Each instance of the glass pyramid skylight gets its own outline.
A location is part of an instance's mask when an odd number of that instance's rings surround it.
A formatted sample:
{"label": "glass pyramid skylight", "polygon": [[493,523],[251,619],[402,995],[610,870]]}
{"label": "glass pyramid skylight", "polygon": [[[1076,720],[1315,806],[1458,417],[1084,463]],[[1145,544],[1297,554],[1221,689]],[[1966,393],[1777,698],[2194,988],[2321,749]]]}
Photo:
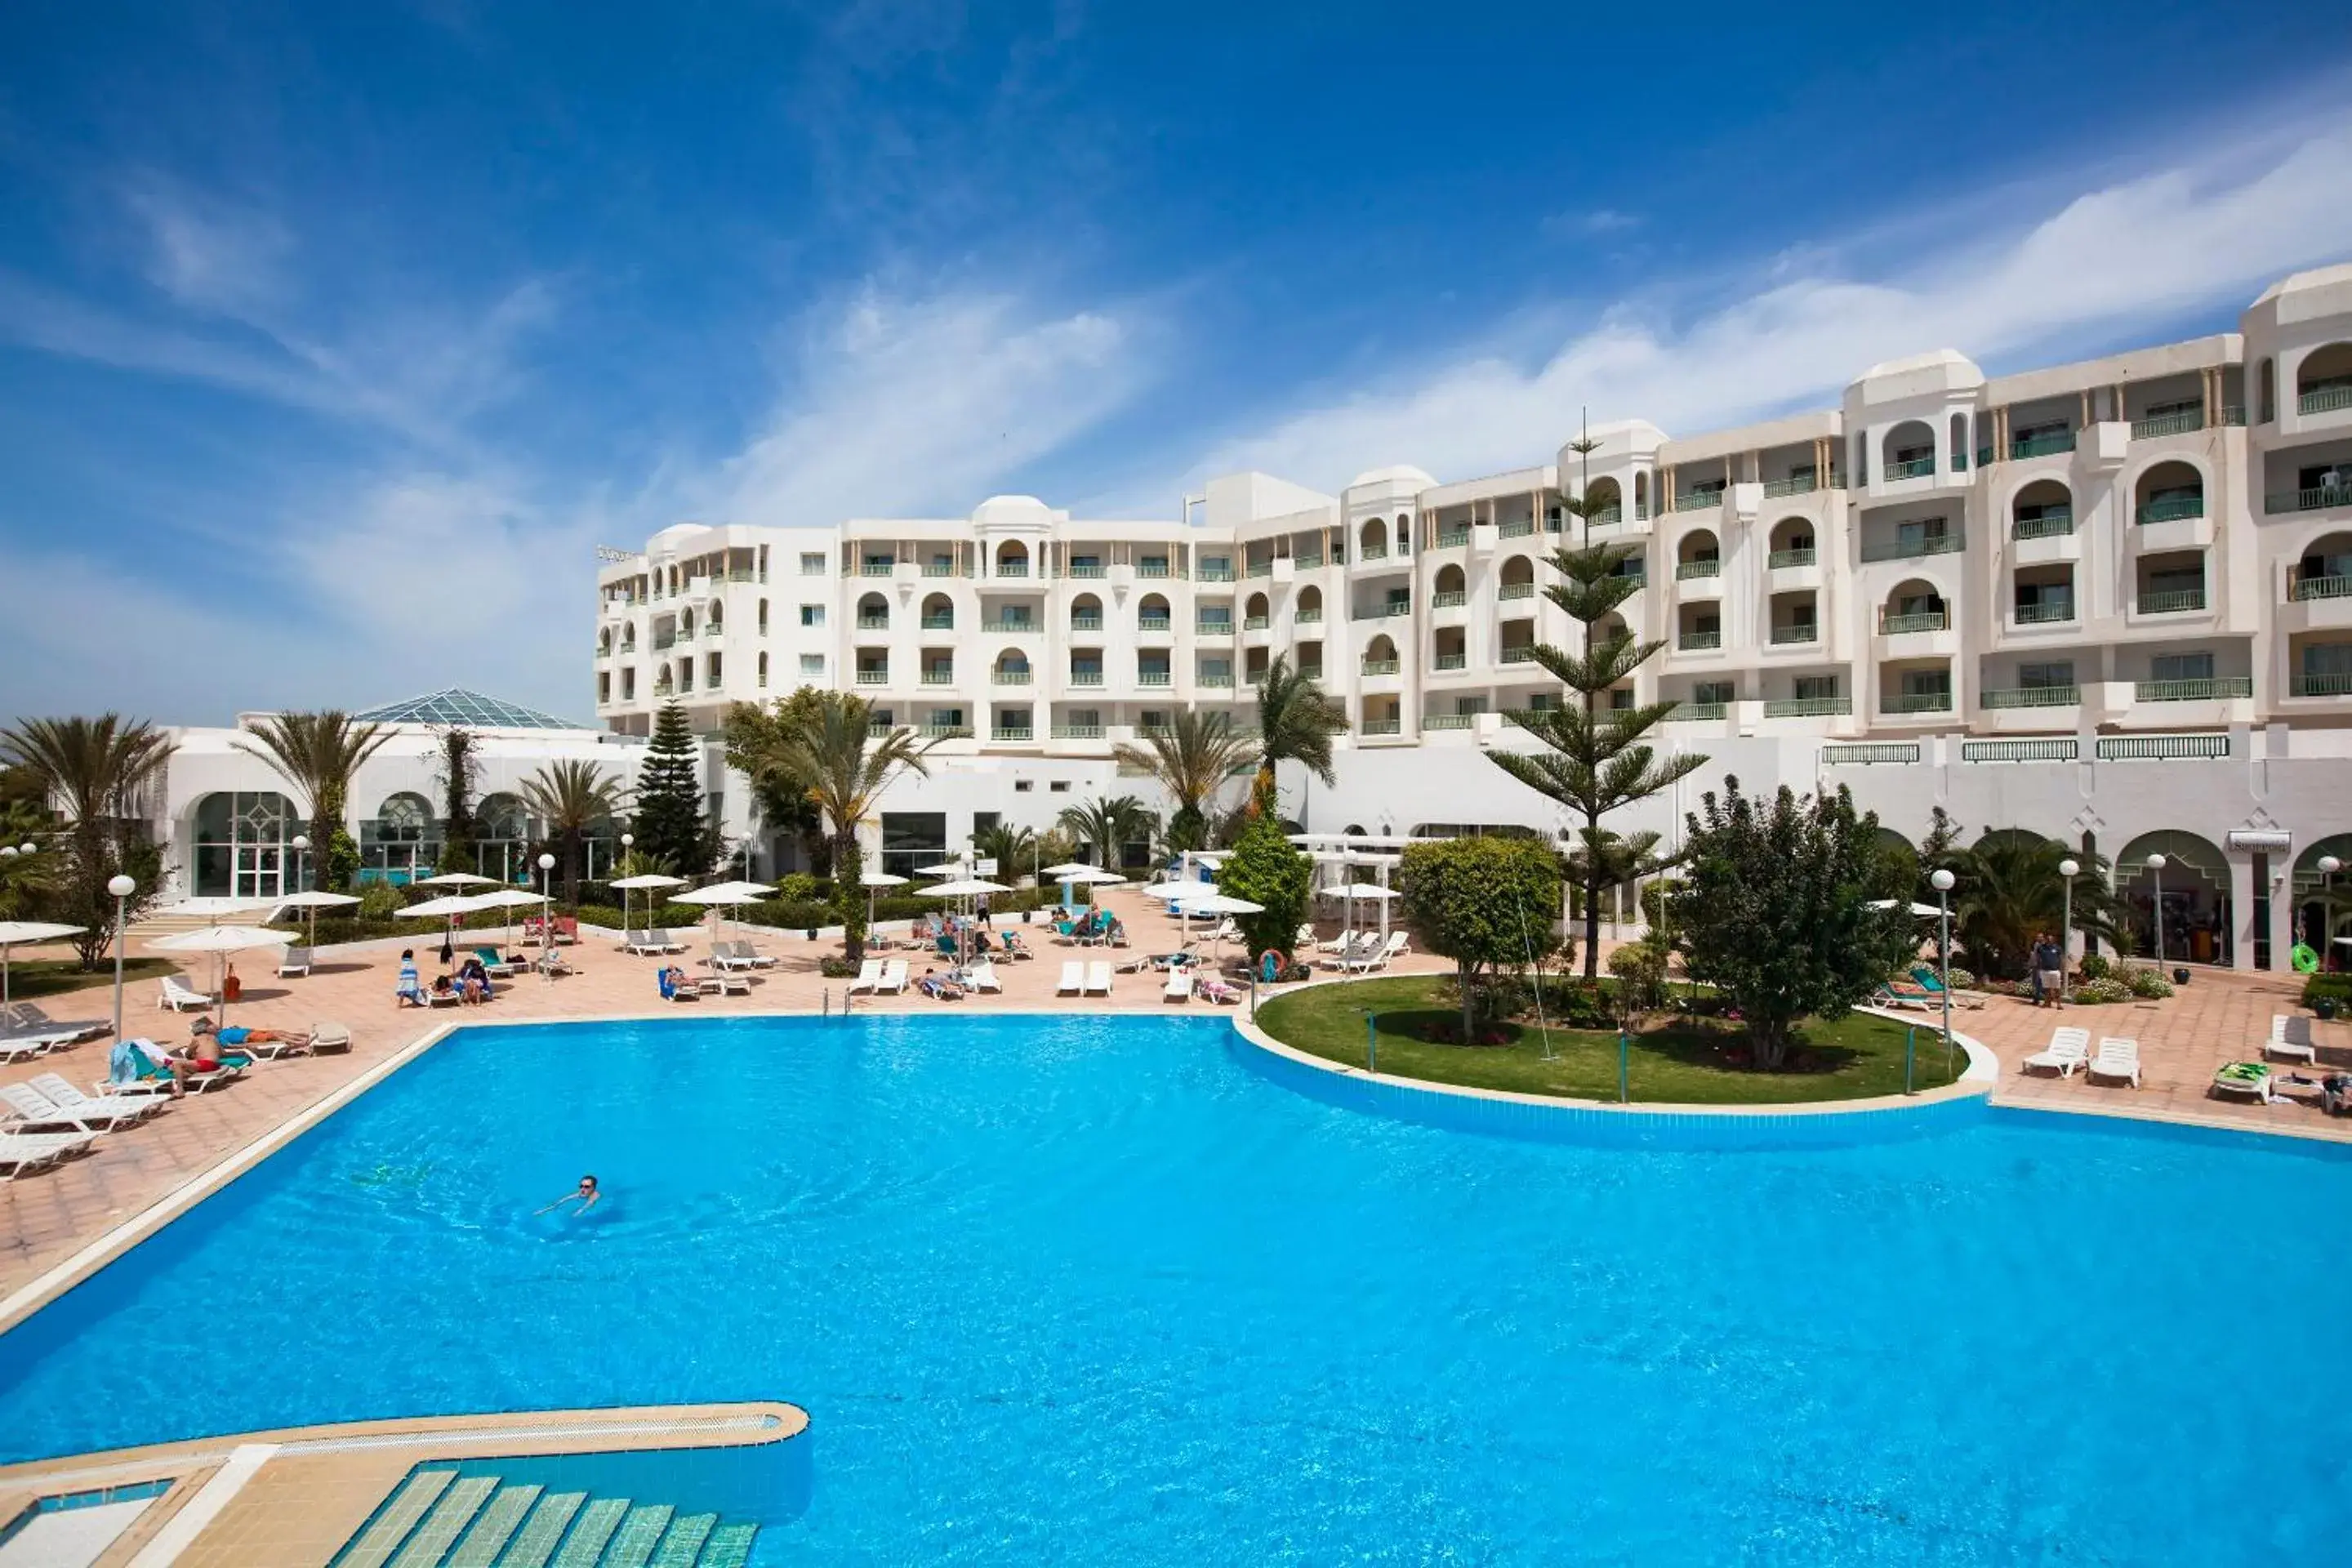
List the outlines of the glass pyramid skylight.
{"label": "glass pyramid skylight", "polygon": [[355,721],[424,724],[476,728],[581,730],[591,727],[463,689],[453,688],[373,708],[353,715]]}

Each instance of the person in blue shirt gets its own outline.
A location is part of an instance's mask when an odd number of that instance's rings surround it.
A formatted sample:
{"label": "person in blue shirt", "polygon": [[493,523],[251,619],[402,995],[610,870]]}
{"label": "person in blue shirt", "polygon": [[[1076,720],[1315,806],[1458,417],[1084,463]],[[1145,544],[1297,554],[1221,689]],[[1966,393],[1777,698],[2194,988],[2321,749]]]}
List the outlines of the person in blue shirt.
{"label": "person in blue shirt", "polygon": [[395,994],[395,1002],[405,1001],[417,1005],[426,1005],[426,1000],[413,950],[404,950],[401,955]]}

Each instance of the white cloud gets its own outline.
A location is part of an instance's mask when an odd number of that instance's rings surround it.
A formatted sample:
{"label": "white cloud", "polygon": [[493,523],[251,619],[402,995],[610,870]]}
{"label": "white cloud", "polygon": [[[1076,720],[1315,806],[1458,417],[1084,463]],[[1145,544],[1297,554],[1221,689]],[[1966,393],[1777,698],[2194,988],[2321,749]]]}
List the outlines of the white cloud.
{"label": "white cloud", "polygon": [[1411,461],[1449,479],[1543,462],[1573,430],[1580,405],[1590,404],[1593,420],[1643,416],[1671,431],[1696,432],[1756,417],[1805,400],[1828,401],[1869,363],[1948,345],[1980,360],[2004,361],[2074,338],[2165,321],[2184,311],[2244,302],[2259,286],[2287,271],[2352,255],[2352,118],[2337,116],[2282,151],[2252,137],[2201,163],[2149,173],[2075,197],[2040,221],[1986,241],[1945,233],[1942,246],[1873,279],[1837,273],[1834,248],[1807,247],[1766,270],[1771,285],[1678,323],[1654,307],[1627,302],[1563,342],[1509,327],[1366,388],[1282,417],[1265,434],[1223,442],[1192,468],[1187,479],[1252,467],[1328,489],[1374,465]]}

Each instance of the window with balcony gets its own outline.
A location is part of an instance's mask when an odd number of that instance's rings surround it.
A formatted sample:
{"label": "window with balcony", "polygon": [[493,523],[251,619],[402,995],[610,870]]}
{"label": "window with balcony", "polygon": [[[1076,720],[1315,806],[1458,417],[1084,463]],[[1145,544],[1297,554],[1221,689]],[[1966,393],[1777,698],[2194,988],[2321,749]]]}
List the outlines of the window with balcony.
{"label": "window with balcony", "polygon": [[1139,630],[1147,633],[1166,633],[1172,628],[1172,616],[1169,601],[1156,594],[1145,597],[1139,605],[1138,621]]}
{"label": "window with balcony", "polygon": [[1818,643],[1817,606],[1813,597],[1808,596],[1774,601],[1771,643],[1781,646]]}
{"label": "window with balcony", "polygon": [[2075,432],[2064,420],[2051,420],[2034,424],[2021,424],[2012,427],[2009,456],[2013,460],[2073,452],[2076,443]]}
{"label": "window with balcony", "polygon": [[1946,630],[1949,623],[1948,610],[1938,591],[1930,584],[1916,581],[1898,585],[1882,612],[1880,629],[1882,635],[1891,636]]}
{"label": "window with balcony", "polygon": [[1235,580],[1232,560],[1229,555],[1204,555],[1199,558],[1197,578],[1203,582],[1228,583]]}
{"label": "window with balcony", "polygon": [[926,578],[948,578],[957,574],[955,556],[948,552],[932,552],[927,558],[923,569]]}
{"label": "window with balcony", "polygon": [[1105,683],[1104,666],[1099,650],[1075,650],[1071,657],[1069,681],[1073,687],[1099,687]]}
{"label": "window with balcony", "polygon": [[2307,548],[2290,574],[2289,597],[2292,602],[2352,597],[2352,534],[2338,533],[2321,540]]}
{"label": "window with balcony", "polygon": [[2140,416],[2131,422],[2131,436],[2137,439],[2189,433],[2202,428],[2204,424],[2204,405],[2201,398],[2167,400],[2150,403]]}
{"label": "window with balcony", "polygon": [[2315,350],[2305,355],[2297,367],[2297,413],[2309,416],[2352,408],[2352,342],[2336,342]]}
{"label": "window with balcony", "polygon": [[2140,614],[2163,614],[2200,611],[2206,608],[2206,587],[2203,563],[2198,558],[2185,563],[2158,565],[2152,562],[2145,562],[2137,606]]}
{"label": "window with balcony", "polygon": [[2290,679],[2290,695],[2296,697],[2344,696],[2352,693],[2352,642],[2305,642],[2301,647],[2297,666]]}
{"label": "window with balcony", "polygon": [[1688,580],[1717,577],[1721,571],[1720,547],[1717,535],[1710,531],[1699,530],[1685,537],[1677,546],[1676,580]]}
{"label": "window with balcony", "polygon": [[860,686],[877,686],[887,685],[888,681],[888,664],[887,657],[862,653],[858,657],[856,668],[856,683]]}
{"label": "window with balcony", "polygon": [[2186,463],[2168,462],[2153,466],[2138,481],[2135,519],[2140,524],[2154,524],[2204,517],[2205,511],[2202,478],[2197,469]]}
{"label": "window with balcony", "polygon": [[894,553],[868,552],[861,559],[861,574],[868,577],[889,576],[895,572],[896,558]]}
{"label": "window with balcony", "polygon": [[1200,661],[1198,679],[1202,687],[1213,689],[1230,689],[1234,683],[1233,662],[1230,658],[1205,658]]}
{"label": "window with balcony", "polygon": [[1230,636],[1234,629],[1233,612],[1230,605],[1201,605],[1196,610],[1196,634],[1215,636]]}
{"label": "window with balcony", "polygon": [[1985,689],[1981,697],[1982,705],[1989,710],[2073,706],[2081,700],[2073,660],[2026,661],[2018,667],[2017,685],[2012,688]]}
{"label": "window with balcony", "polygon": [[1717,613],[1696,613],[1685,616],[1678,631],[1676,646],[1678,651],[1706,651],[1722,647],[1721,620]]}
{"label": "window with balcony", "polygon": [[1166,655],[1147,653],[1139,658],[1138,684],[1146,687],[1166,687],[1172,684],[1171,668]]}
{"label": "window with balcony", "polygon": [[1028,742],[1034,738],[1033,710],[1027,707],[998,707],[995,711],[992,732],[993,740],[1008,742]]}
{"label": "window with balcony", "polygon": [[2012,538],[2021,541],[2070,535],[2075,531],[2070,489],[2054,479],[2038,479],[2021,489],[2012,504]]}
{"label": "window with balcony", "polygon": [[995,664],[993,675],[993,683],[1002,686],[1026,686],[1032,682],[1032,668],[1025,656],[1015,650],[1009,650]]}
{"label": "window with balcony", "polygon": [[923,630],[953,630],[955,621],[952,601],[944,595],[934,595],[926,597],[921,606],[920,626]]}
{"label": "window with balcony", "polygon": [[1001,608],[995,617],[986,623],[985,629],[992,633],[1023,634],[1034,632],[1037,628],[1033,607],[1026,605],[1011,605]]}
{"label": "window with balcony", "polygon": [[2013,609],[2014,620],[2021,626],[2070,622],[2075,618],[2074,589],[2071,571],[2021,575],[2014,587]]}
{"label": "window with balcony", "polygon": [[1815,534],[1811,519],[1787,517],[1772,529],[1767,564],[1769,570],[1812,566],[1819,563]]}
{"label": "window with balcony", "polygon": [[1951,676],[1948,667],[1930,669],[1910,669],[1898,672],[1896,689],[1882,700],[1882,711],[1891,714],[1938,713],[1950,711],[1953,707]]}
{"label": "window with balcony", "polygon": [[1066,574],[1070,578],[1085,580],[1100,578],[1106,574],[1102,558],[1096,553],[1075,554],[1069,558]]}
{"label": "window with balcony", "polygon": [[1170,557],[1165,554],[1147,554],[1139,558],[1137,568],[1138,576],[1146,579],[1164,579],[1171,576]]}
{"label": "window with balcony", "polygon": [[1016,542],[1007,542],[1000,546],[996,554],[992,574],[999,578],[1020,579],[1029,577],[1029,554],[1025,546]]}
{"label": "window with balcony", "polygon": [[1100,631],[1103,624],[1103,613],[1101,602],[1091,595],[1081,595],[1072,602],[1070,616],[1070,630],[1076,632]]}

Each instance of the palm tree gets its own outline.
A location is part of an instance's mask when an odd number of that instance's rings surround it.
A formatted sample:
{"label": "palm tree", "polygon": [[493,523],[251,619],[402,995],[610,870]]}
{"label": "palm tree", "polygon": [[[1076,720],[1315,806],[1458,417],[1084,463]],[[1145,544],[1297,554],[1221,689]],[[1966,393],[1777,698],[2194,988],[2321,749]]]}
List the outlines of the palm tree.
{"label": "palm tree", "polygon": [[854,963],[864,957],[864,901],[856,896],[862,861],[856,831],[891,782],[902,770],[928,775],[926,756],[932,746],[902,725],[877,734],[868,702],[854,694],[827,690],[806,718],[779,731],[772,742],[749,760],[752,777],[793,785],[820,811],[834,847],[834,871],[845,915],[846,956]]}
{"label": "palm tree", "polygon": [[1141,839],[1149,841],[1157,821],[1138,797],[1130,795],[1095,800],[1062,809],[1057,821],[1086,849],[1093,850],[1096,863],[1115,870],[1123,846]]}
{"label": "palm tree", "polygon": [[139,884],[132,910],[152,900],[161,870],[160,853],[139,816],[145,790],[162,774],[175,746],[171,738],[144,721],[127,722],[112,712],[96,719],[32,720],[0,732],[0,760],[17,767],[63,818],[58,842],[67,854],[54,872],[58,911],[63,920],[87,928],[75,942],[84,969],[92,968],[110,944],[116,906],[105,885],[118,872],[129,872]]}
{"label": "palm tree", "polygon": [[356,867],[355,846],[348,857],[339,853],[339,840],[349,839],[344,824],[350,792],[356,772],[393,737],[390,730],[374,723],[355,724],[341,710],[269,715],[254,722],[247,749],[261,756],[292,786],[309,813],[308,830],[321,873],[316,879],[322,886],[336,888]]}
{"label": "palm tree", "polygon": [[996,878],[1008,880],[1024,870],[1034,871],[1042,863],[1038,857],[1039,841],[1036,833],[1029,828],[1000,822],[975,833],[971,838],[975,858],[993,860],[997,863]]}
{"label": "palm tree", "polygon": [[1958,943],[1982,972],[2011,977],[2025,973],[2034,935],[2058,931],[2069,913],[2066,880],[2057,868],[2069,857],[2081,863],[2072,893],[2072,918],[2074,930],[2114,942],[2118,904],[2107,888],[2105,860],[2023,829],[1987,830],[1956,858],[1953,915]]}
{"label": "palm tree", "polygon": [[1113,748],[1117,762],[1150,773],[1173,796],[1177,807],[1167,826],[1168,846],[1174,850],[1198,849],[1205,846],[1209,825],[1205,807],[1228,780],[1256,766],[1260,746],[1234,729],[1226,718],[1192,710],[1177,712],[1171,724],[1151,733],[1146,745],[1123,742]]}
{"label": "palm tree", "polygon": [[1344,706],[1278,654],[1273,658],[1257,687],[1259,738],[1259,785],[1253,793],[1253,802],[1262,794],[1271,799],[1277,765],[1284,761],[1298,762],[1329,788],[1337,784],[1333,757],[1333,737],[1347,732],[1349,722]]}
{"label": "palm tree", "polygon": [[558,845],[563,869],[566,904],[577,904],[582,854],[589,829],[598,822],[608,820],[625,807],[627,788],[617,777],[607,775],[599,764],[581,760],[557,760],[543,765],[518,784],[517,794],[526,809],[541,820],[549,836]]}

